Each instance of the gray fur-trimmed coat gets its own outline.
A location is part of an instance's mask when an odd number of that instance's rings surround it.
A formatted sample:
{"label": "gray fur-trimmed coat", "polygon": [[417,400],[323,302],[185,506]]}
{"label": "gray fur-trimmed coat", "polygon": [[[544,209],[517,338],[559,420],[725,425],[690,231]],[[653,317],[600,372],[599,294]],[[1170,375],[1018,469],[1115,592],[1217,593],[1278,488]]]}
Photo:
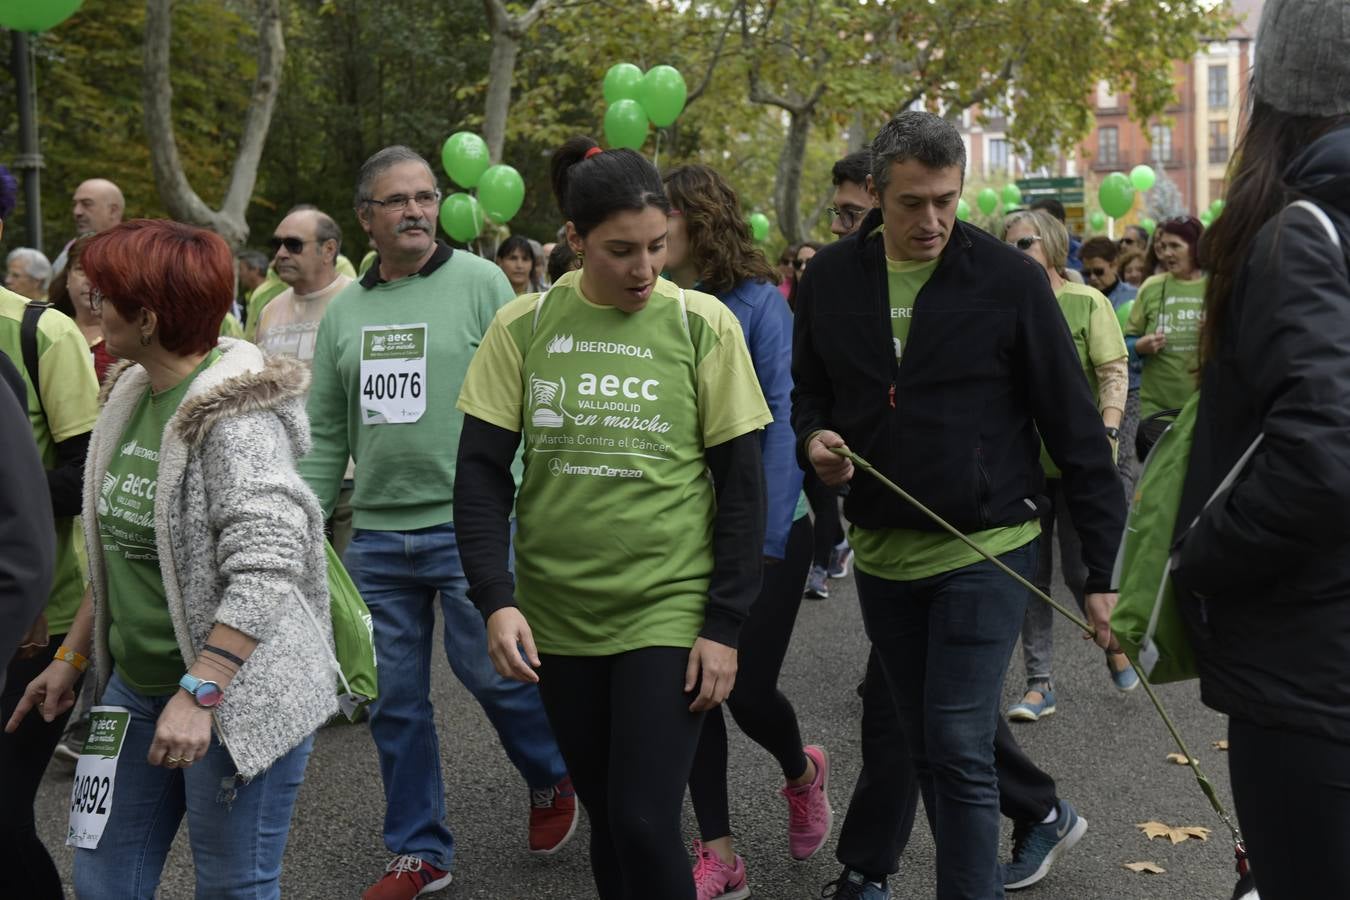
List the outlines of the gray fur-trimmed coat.
{"label": "gray fur-trimmed coat", "polygon": [[[214,714],[215,728],[243,778],[252,778],[292,749],[337,711],[321,507],[296,471],[296,460],[311,448],[304,403],[309,377],[306,366],[288,358],[266,359],[258,348],[244,341],[220,339],[221,359],[198,375],[165,430],[161,447],[154,510],[157,544],[168,607],[186,672],[217,621],[255,638],[259,644],[232,681]],[[103,479],[129,420],[150,382],[143,367],[124,362],[109,371],[103,390],[104,406],[92,434],[86,465],[83,509],[94,604],[97,696],[101,697],[112,672],[108,641],[107,577],[97,523],[97,505]],[[303,595],[314,617],[307,615],[294,589]]]}

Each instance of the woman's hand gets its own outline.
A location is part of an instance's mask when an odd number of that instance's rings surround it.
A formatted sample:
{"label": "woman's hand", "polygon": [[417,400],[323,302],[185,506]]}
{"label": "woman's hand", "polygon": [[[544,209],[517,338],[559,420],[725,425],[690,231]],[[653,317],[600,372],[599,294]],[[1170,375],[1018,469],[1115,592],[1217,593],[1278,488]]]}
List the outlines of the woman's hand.
{"label": "woman's hand", "polygon": [[20,643],[15,655],[19,659],[26,659],[36,656],[50,644],[47,619],[45,613],[40,613]]}
{"label": "woman's hand", "polygon": [[83,674],[69,663],[57,660],[52,662],[45,670],[30,682],[5,727],[6,732],[14,732],[29,712],[35,707],[44,720],[50,723],[73,706],[77,700],[73,688]]}
{"label": "woman's hand", "polygon": [[515,607],[504,607],[491,614],[487,620],[488,648],[490,657],[498,673],[504,677],[527,683],[536,683],[540,680],[534,669],[541,665],[534,642],[531,629],[522,613]]}
{"label": "woman's hand", "polygon": [[737,649],[700,637],[695,642],[689,656],[684,691],[689,694],[699,684],[700,692],[688,709],[692,712],[701,712],[715,707],[725,701],[733,689],[738,665]]}
{"label": "woman's hand", "polygon": [[1167,342],[1166,334],[1161,332],[1153,332],[1139,337],[1135,345],[1136,352],[1140,355],[1153,355],[1166,348]]}
{"label": "woman's hand", "polygon": [[194,698],[183,690],[179,690],[171,699],[160,714],[147,758],[151,765],[169,768],[186,768],[202,758],[210,747],[212,724],[211,711],[198,706]]}

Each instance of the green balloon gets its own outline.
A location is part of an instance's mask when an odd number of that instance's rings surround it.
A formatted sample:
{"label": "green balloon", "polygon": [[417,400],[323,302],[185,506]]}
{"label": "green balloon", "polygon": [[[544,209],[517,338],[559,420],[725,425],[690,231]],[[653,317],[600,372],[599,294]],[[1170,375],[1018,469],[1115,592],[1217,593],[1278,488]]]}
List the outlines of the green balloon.
{"label": "green balloon", "polygon": [[1120,218],[1129,212],[1133,205],[1135,193],[1135,189],[1129,178],[1122,172],[1113,172],[1104,179],[1099,189],[1099,202],[1103,211],[1108,215],[1114,218]]}
{"label": "green balloon", "polygon": [[1014,207],[1019,205],[1022,200],[1022,194],[1020,188],[1015,184],[1010,183],[1004,186],[1001,194],[1003,202],[1006,207]]}
{"label": "green balloon", "polygon": [[1117,317],[1122,331],[1127,330],[1129,320],[1133,305],[1135,301],[1131,299],[1122,304],[1116,311]]}
{"label": "green balloon", "polygon": [[1089,223],[1092,230],[1100,232],[1106,228],[1107,224],[1107,217],[1102,211],[1093,211],[1089,217]]}
{"label": "green balloon", "polygon": [[987,187],[979,192],[977,196],[977,205],[981,212],[987,215],[992,215],[998,207],[999,197],[997,192],[991,188]]}
{"label": "green balloon", "polygon": [[672,124],[683,110],[687,97],[687,88],[684,78],[677,69],[668,65],[658,65],[649,70],[643,78],[638,98],[653,124],[658,127],[666,127]]}
{"label": "green balloon", "polygon": [[963,198],[958,200],[957,209],[957,218],[962,221],[968,221],[970,216],[970,207],[967,201]]}
{"label": "green balloon", "polygon": [[604,121],[604,131],[607,142],[612,148],[626,148],[639,151],[646,139],[648,128],[648,115],[641,103],[632,99],[621,99],[610,105],[605,114]]}
{"label": "green balloon", "polygon": [[1142,192],[1150,190],[1156,182],[1156,172],[1150,165],[1142,164],[1134,167],[1131,171],[1129,177],[1131,183],[1136,190]]}
{"label": "green balloon", "polygon": [[1200,213],[1198,218],[1204,227],[1208,228],[1213,223],[1214,215],[1210,210],[1205,210]]}
{"label": "green balloon", "polygon": [[1153,218],[1145,217],[1140,220],[1139,225],[1151,236],[1154,232],[1156,228],[1156,222]]}
{"label": "green balloon", "polygon": [[758,242],[762,242],[766,240],[769,234],[770,228],[770,221],[766,215],[759,212],[754,212],[748,218],[748,223],[754,240]]}
{"label": "green balloon", "polygon": [[63,22],[72,15],[81,7],[83,0],[0,0],[0,26],[8,29],[34,33],[48,30]]}
{"label": "green balloon", "polygon": [[447,174],[454,182],[467,189],[476,186],[480,178],[490,165],[490,156],[488,148],[484,140],[476,134],[465,131],[453,133],[445,142],[442,149],[442,159],[443,167]]}
{"label": "green balloon", "polygon": [[442,202],[440,210],[440,223],[442,227],[452,239],[464,243],[471,241],[477,237],[483,228],[484,218],[482,209],[478,201],[470,194],[459,192],[448,195]]}
{"label": "green balloon", "polygon": [[498,223],[505,223],[515,216],[523,203],[525,188],[523,180],[518,171],[509,165],[497,164],[484,172],[478,183],[478,201],[485,213]]}
{"label": "green balloon", "polygon": [[629,63],[616,63],[607,71],[603,81],[603,95],[606,103],[611,104],[623,99],[639,100],[640,89],[643,79],[643,73],[636,65]]}
{"label": "green balloon", "polygon": [[1216,219],[1223,211],[1226,205],[1225,199],[1217,198],[1211,203],[1209,210]]}

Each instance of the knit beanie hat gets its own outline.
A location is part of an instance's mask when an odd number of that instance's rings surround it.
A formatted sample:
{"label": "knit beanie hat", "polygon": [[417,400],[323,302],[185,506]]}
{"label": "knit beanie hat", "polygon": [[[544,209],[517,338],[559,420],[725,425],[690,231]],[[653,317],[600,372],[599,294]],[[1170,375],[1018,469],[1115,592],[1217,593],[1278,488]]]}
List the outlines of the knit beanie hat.
{"label": "knit beanie hat", "polygon": [[1320,117],[1350,113],[1350,3],[1345,0],[1267,0],[1261,16],[1255,47],[1253,90],[1258,99],[1287,114]]}

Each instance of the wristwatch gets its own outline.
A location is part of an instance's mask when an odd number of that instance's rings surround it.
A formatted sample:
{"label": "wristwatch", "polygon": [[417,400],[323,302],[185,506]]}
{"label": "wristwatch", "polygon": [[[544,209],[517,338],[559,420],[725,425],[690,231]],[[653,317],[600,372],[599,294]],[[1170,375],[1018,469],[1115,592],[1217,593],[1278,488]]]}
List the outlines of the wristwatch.
{"label": "wristwatch", "polygon": [[223,698],[223,691],[216,682],[198,678],[186,672],[180,680],[179,686],[191,695],[200,708],[211,709],[217,706]]}
{"label": "wristwatch", "polygon": [[1106,434],[1109,439],[1115,441],[1119,440],[1120,428],[1112,426],[1106,428]]}

